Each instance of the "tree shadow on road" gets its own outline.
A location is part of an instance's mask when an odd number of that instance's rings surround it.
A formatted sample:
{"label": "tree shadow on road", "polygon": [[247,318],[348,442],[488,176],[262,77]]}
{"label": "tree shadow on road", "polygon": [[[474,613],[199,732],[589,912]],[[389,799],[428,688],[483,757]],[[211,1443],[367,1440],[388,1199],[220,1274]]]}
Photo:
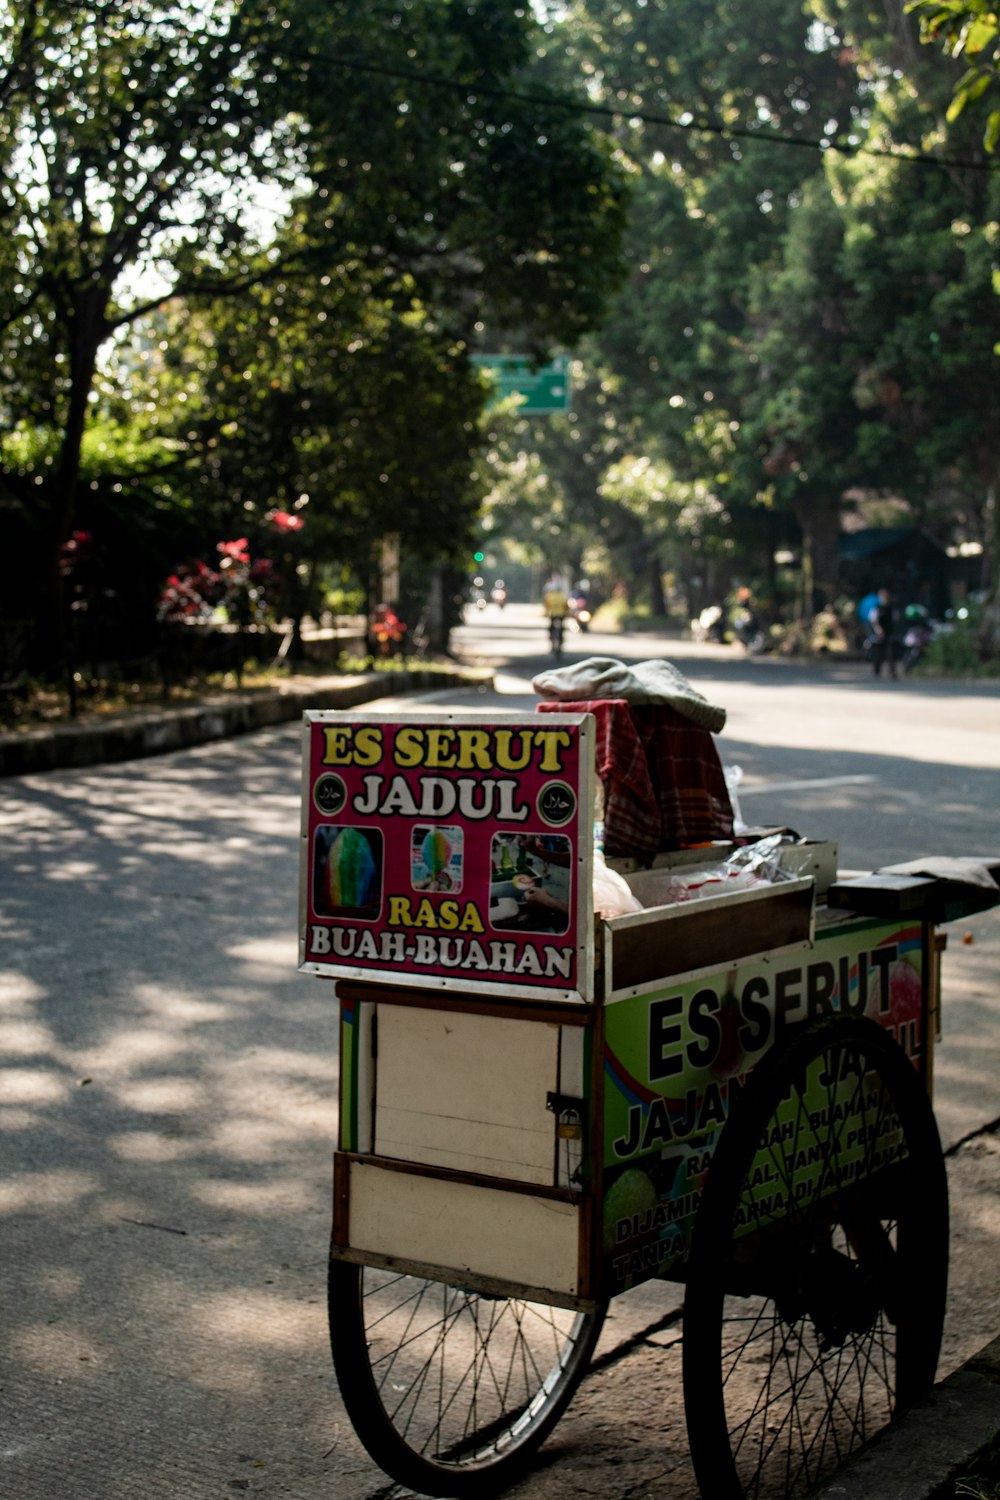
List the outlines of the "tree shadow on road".
{"label": "tree shadow on road", "polygon": [[[297,732],[293,727],[184,754],[86,772],[31,778],[4,789],[5,850],[0,889],[5,954],[0,975],[0,1142],[7,1167],[0,1189],[4,1321],[5,1491],[21,1500],[202,1496],[291,1493],[299,1500],[350,1500],[386,1493],[386,1481],[360,1448],[337,1400],[326,1341],[324,1283],[330,1212],[330,1157],[336,1134],[337,1019],[331,984],[295,973],[300,789]],[[998,805],[1000,773],[852,752],[831,755],[725,740],[720,748],[744,769],[743,810],[748,820],[839,840],[843,862],[871,844],[875,818],[886,863],[924,852],[989,853],[983,810]],[[525,1479],[518,1494],[570,1495],[579,1463],[612,1494],[624,1449],[613,1416],[596,1420],[602,1400],[640,1414],[629,1430],[628,1474],[642,1484],[670,1454],[683,1466],[682,1399],[658,1352],[645,1349],[586,1383],[535,1479]],[[946,968],[944,1045],[937,1061],[941,1086],[992,1092],[1000,1063],[994,980],[1000,928],[993,917],[976,919],[989,940],[957,952],[963,996]],[[912,821],[930,803],[938,808],[951,846],[933,852],[912,848]],[[966,1339],[983,1296],[979,1280],[953,1302]],[[959,1236],[995,1248],[996,1226],[962,1221]],[[628,1392],[630,1381],[654,1397],[638,1404]]]}
{"label": "tree shadow on road", "polygon": [[299,748],[292,730],[93,773],[36,777],[4,795],[6,831],[2,894],[0,1142],[7,1165],[0,1191],[4,1321],[5,1493],[29,1500],[70,1492],[76,1500],[263,1492],[355,1496],[380,1478],[355,1441],[337,1400],[326,1340],[324,1293],[337,1087],[337,1009],[331,985],[296,974]]}

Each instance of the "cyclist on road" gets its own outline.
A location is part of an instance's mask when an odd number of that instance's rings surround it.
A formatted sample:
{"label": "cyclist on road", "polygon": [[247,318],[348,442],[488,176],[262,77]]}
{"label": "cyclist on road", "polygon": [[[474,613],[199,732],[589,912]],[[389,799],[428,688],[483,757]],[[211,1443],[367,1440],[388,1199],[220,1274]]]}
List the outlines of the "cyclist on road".
{"label": "cyclist on road", "polygon": [[564,627],[566,618],[569,612],[569,602],[563,579],[558,574],[552,573],[543,586],[542,601],[544,611],[548,619],[550,639],[554,654],[558,657],[561,653]]}

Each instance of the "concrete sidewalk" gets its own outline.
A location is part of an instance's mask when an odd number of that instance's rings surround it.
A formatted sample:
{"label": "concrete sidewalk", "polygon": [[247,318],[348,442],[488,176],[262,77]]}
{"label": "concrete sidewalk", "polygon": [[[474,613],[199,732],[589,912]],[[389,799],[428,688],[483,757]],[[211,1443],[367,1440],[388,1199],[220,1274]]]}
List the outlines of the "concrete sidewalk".
{"label": "concrete sidewalk", "polygon": [[955,1480],[968,1471],[971,1462],[1000,1426],[1000,1339],[996,1339],[935,1387],[930,1397],[890,1428],[883,1431],[832,1480],[817,1492],[816,1500],[953,1500]]}

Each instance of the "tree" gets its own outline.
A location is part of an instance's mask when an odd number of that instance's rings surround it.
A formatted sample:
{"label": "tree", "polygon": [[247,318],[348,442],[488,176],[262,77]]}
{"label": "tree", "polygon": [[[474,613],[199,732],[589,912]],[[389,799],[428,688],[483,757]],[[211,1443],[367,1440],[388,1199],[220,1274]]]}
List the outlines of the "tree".
{"label": "tree", "polygon": [[346,572],[364,590],[369,582],[376,544],[386,533],[396,533],[406,554],[430,573],[437,563],[460,558],[479,498],[472,479],[483,392],[462,348],[436,331],[426,318],[398,316],[391,303],[340,281],[335,317],[327,314],[332,300],[325,277],[316,282],[279,283],[166,320],[158,356],[141,361],[137,372],[148,410],[145,423],[177,452],[169,482],[172,491],[198,495],[198,509],[219,535],[258,532],[273,509],[298,513],[307,524],[294,540],[304,588],[300,604],[319,609],[324,584]]}
{"label": "tree", "polygon": [[983,145],[988,152],[995,152],[1000,142],[1000,18],[993,0],[912,0],[907,10],[918,15],[923,39],[928,42],[940,42],[949,57],[967,60],[968,67],[956,84],[948,112],[948,120],[955,120],[968,105],[976,103],[988,110],[983,135]]}
{"label": "tree", "polygon": [[901,1],[814,0],[803,10],[779,0],[745,14],[709,0],[672,10],[615,0],[582,0],[551,15],[547,66],[584,69],[601,104],[620,111],[611,128],[633,179],[626,283],[591,346],[594,372],[611,392],[616,430],[638,433],[638,442],[603,452],[606,466],[631,453],[714,498],[719,549],[738,568],[771,572],[775,547],[801,538],[809,579],[830,593],[841,518],[855,489],[905,496],[916,520],[988,538],[995,512],[995,327],[988,282],[996,266],[997,183],[967,121],[947,109],[955,76],[949,63],[923,48]]}
{"label": "tree", "polygon": [[[0,125],[0,220],[6,231],[0,256],[0,407],[7,432],[43,434],[44,462],[25,466],[9,443],[0,448],[0,501],[20,524],[27,550],[21,611],[37,607],[43,659],[53,659],[61,620],[59,550],[72,529],[83,442],[102,350],[158,307],[328,279],[333,316],[342,281],[366,289],[404,321],[423,303],[435,305],[440,328],[470,327],[484,299],[547,336],[593,319],[613,278],[623,208],[606,155],[579,124],[553,106],[506,106],[501,95],[527,54],[525,16],[491,0],[379,9],[351,0],[335,9],[306,0],[166,0],[151,17],[143,8],[65,0],[14,0],[11,26],[0,35],[0,74],[8,101]],[[533,220],[516,223],[517,188],[537,191]],[[439,61],[447,76],[424,87],[406,77]],[[479,108],[473,90],[485,78],[487,102]]]}
{"label": "tree", "polygon": [[356,3],[331,10],[324,0],[313,0],[309,52],[290,55],[290,101],[309,121],[303,156],[315,189],[302,201],[303,223],[347,247],[364,247],[364,266],[400,284],[408,281],[441,323],[468,333],[477,320],[530,335],[541,346],[548,340],[571,340],[599,319],[620,278],[619,243],[625,219],[622,185],[603,140],[585,125],[570,98],[539,89],[533,75],[532,22],[506,0],[479,0],[473,5],[416,0],[404,9]]}
{"label": "tree", "polygon": [[[969,139],[947,140],[942,125],[949,76],[921,60],[903,82],[878,89],[865,143],[874,150],[851,156],[829,153],[823,170],[805,190],[783,240],[780,259],[758,270],[754,297],[756,377],[745,389],[745,428],[809,539],[820,516],[826,519],[826,565],[817,564],[817,581],[829,585],[831,553],[849,490],[906,496],[914,522],[939,530],[946,541],[956,524],[989,548],[990,514],[997,475],[997,380],[991,349],[1000,331],[1000,318],[989,293],[1000,177],[988,170]],[[894,135],[939,148],[940,166],[884,151]],[[868,66],[873,83],[885,73],[885,52]]]}
{"label": "tree", "polygon": [[[638,437],[614,446],[603,428],[605,465],[639,454],[706,501],[677,513],[699,521],[679,545],[702,549],[703,566],[686,568],[686,576],[712,577],[726,555],[737,565],[742,543],[773,551],[779,528],[770,479],[741,431],[748,366],[755,360],[751,308],[753,270],[780,256],[783,233],[820,155],[809,139],[852,132],[859,95],[857,79],[832,31],[782,0],[739,14],[711,0],[669,10],[618,0],[584,0],[553,14],[545,62],[556,79],[568,69],[583,71],[594,99],[621,112],[610,126],[630,174],[632,206],[627,239],[628,279],[587,351],[596,389],[608,390],[604,418],[590,421],[582,402],[573,427],[591,435],[596,455],[603,421]],[[652,556],[654,536],[642,534],[635,555]],[[632,533],[654,517],[629,511]],[[592,487],[601,488],[601,472],[592,475]]]}
{"label": "tree", "polygon": [[82,448],[100,350],[116,331],[142,312],[141,276],[169,270],[171,291],[183,294],[199,275],[198,250],[208,263],[224,249],[245,242],[239,198],[223,184],[247,173],[261,181],[278,179],[284,169],[271,134],[265,72],[255,77],[266,50],[257,39],[255,6],[166,4],[151,27],[136,8],[50,1],[42,6],[25,1],[12,6],[13,24],[3,37],[8,96],[0,127],[0,153],[10,165],[0,185],[0,218],[7,248],[0,290],[0,399],[7,431],[32,428],[48,434],[44,464],[32,471],[4,454],[0,478],[5,502],[23,516],[30,555],[21,574],[36,593],[43,655],[50,655],[62,622],[58,552],[72,529]]}

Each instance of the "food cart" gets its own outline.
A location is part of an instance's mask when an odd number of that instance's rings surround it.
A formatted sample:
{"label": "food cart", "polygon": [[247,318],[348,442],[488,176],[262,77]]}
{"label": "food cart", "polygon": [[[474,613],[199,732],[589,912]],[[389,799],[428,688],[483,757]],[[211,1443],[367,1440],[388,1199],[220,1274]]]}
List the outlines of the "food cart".
{"label": "food cart", "polygon": [[724,867],[736,843],[662,854],[646,871],[618,862],[630,909],[596,917],[594,890],[607,871],[594,840],[594,719],[587,713],[413,716],[311,711],[304,724],[300,969],[335,979],[340,1006],[340,1110],[329,1283],[332,1355],[347,1411],[369,1453],[396,1480],[429,1495],[477,1495],[513,1480],[560,1417],[589,1365],[608,1300],[656,1276],[684,1283],[683,1389],[692,1456],[702,1493],[714,1500],[769,1493],[798,1495],[933,1383],[944,1315],[948,1252],[946,1175],[929,1097],[939,1003],[940,923],[999,902],[995,865],[978,887],[922,874],[838,880],[831,846],[786,840],[775,876],[678,902],[696,870]]}

